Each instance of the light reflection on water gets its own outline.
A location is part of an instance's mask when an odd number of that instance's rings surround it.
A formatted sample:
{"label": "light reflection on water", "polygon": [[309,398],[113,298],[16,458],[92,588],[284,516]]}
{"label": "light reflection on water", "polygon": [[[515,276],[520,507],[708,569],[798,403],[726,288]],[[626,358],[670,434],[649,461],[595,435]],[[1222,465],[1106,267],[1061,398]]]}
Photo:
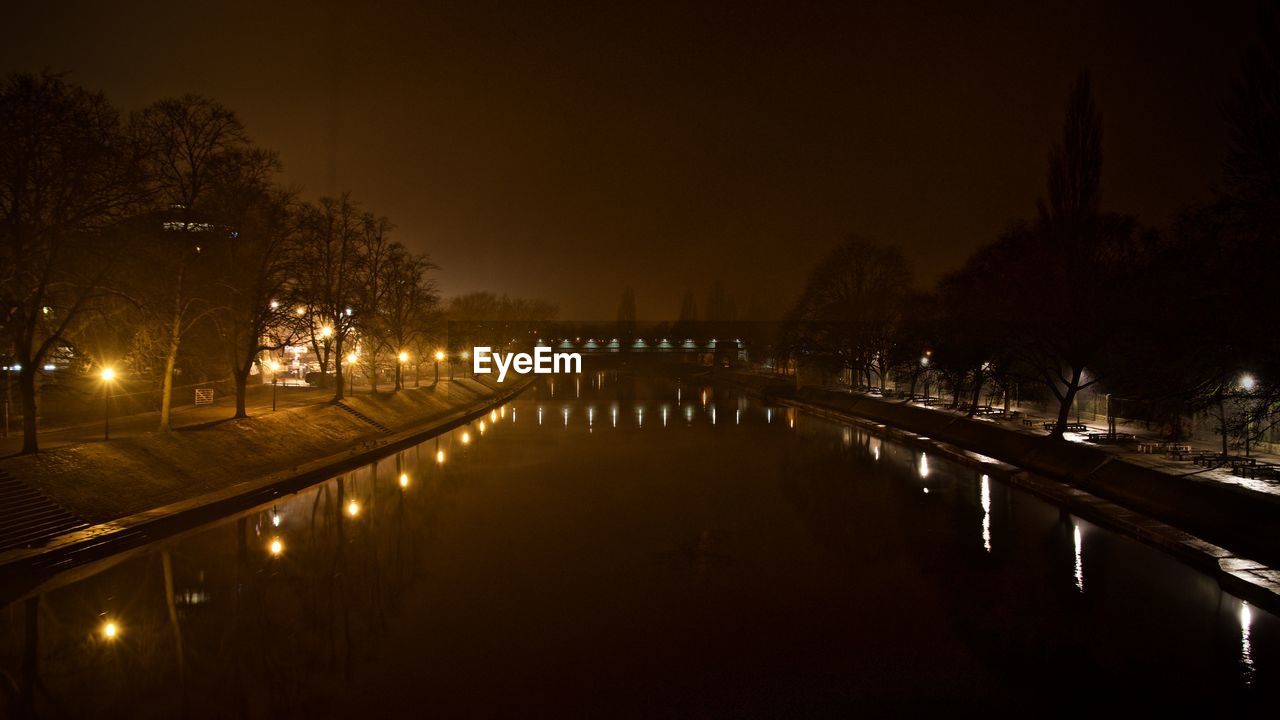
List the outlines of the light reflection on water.
{"label": "light reflection on water", "polygon": [[1241,630],[1241,660],[1244,670],[1244,680],[1247,685],[1252,685],[1254,681],[1255,667],[1250,632],[1250,627],[1252,623],[1252,613],[1247,602],[1242,602],[1239,613],[1239,618]]}
{"label": "light reflection on water", "polygon": [[[843,669],[842,646],[863,673],[887,656],[919,678],[939,682],[977,652],[984,672],[1010,672],[1012,686],[1054,680],[1017,675],[1020,654],[1069,641],[1083,678],[1104,676],[1092,653],[1133,674],[1140,695],[1149,663],[1166,683],[1193,672],[1223,698],[1239,687],[1274,688],[1275,669],[1256,654],[1278,641],[1277,619],[1221,592],[1213,583],[1155,551],[1091,526],[1091,604],[1067,601],[1054,590],[1065,585],[1064,544],[1072,546],[1074,592],[1084,592],[1082,523],[1071,519],[1065,544],[1058,511],[981,473],[846,426],[806,416],[799,433],[770,428],[775,408],[701,388],[704,405],[686,404],[682,434],[699,439],[710,464],[666,480],[659,469],[692,464],[696,454],[660,466],[645,463],[671,449],[643,419],[646,400],[663,397],[636,387],[634,396],[587,389],[583,414],[562,407],[563,428],[516,427],[516,407],[540,406],[536,393],[498,410],[409,450],[173,544],[172,582],[156,584],[145,555],[43,596],[36,612],[52,643],[43,659],[41,684],[63,694],[75,687],[111,713],[128,707],[122,691],[173,694],[174,653],[184,660],[183,691],[212,708],[224,707],[223,689],[274,679],[284,684],[244,694],[255,699],[278,693],[280,715],[302,708],[321,715],[354,709],[335,699],[330,687],[356,687],[369,702],[388,661],[409,686],[427,685],[426,708],[471,681],[488,685],[469,674],[471,647],[527,647],[515,669],[560,684],[534,670],[548,654],[583,650],[555,633],[532,630],[591,617],[612,662],[628,669],[627,653],[638,653],[635,682],[679,682],[680,675],[644,675],[669,664],[695,674],[723,637],[667,629],[661,617],[694,613],[698,625],[762,643],[760,683],[787,670],[799,648]],[[615,512],[591,536],[625,559],[635,557],[632,538],[655,536],[680,518],[665,505],[672,489],[711,477],[711,507],[692,514],[689,539],[655,551],[653,564],[603,558],[577,541],[551,552],[524,517],[546,515],[557,535],[575,535],[555,501],[530,490],[556,474],[567,474],[586,458],[607,459],[616,474],[597,474],[573,496],[596,512],[602,500],[587,489],[641,479],[655,494],[625,495],[628,508],[662,499],[652,523],[635,524]],[[23,604],[14,604],[0,624],[0,671],[22,676]],[[599,402],[608,402],[615,429],[620,411],[635,411],[636,422],[614,432],[590,434]],[[710,434],[718,402],[736,401],[735,425]],[[1128,606],[1176,607],[1160,622],[1128,617]],[[696,589],[716,611],[701,614],[679,600]],[[1212,630],[1221,621],[1231,626],[1232,648],[1215,647]],[[1000,505],[1002,552],[992,556],[992,513]],[[916,629],[895,640],[878,632],[896,620]],[[671,655],[635,638],[656,633]],[[520,562],[525,554],[555,559],[526,569]],[[488,565],[468,555],[496,543]],[[235,662],[262,670],[262,679],[228,667]],[[844,646],[825,641],[849,622]],[[743,629],[731,624],[734,611],[753,619]],[[714,511],[733,507],[744,513],[739,522]],[[765,618],[788,629],[773,635],[763,629]],[[964,652],[950,652],[948,634],[960,637]],[[179,707],[173,699],[157,706],[157,717]],[[564,436],[564,451],[537,440]],[[579,666],[574,684],[600,668]],[[787,428],[796,427],[795,408],[786,408]],[[980,692],[960,684],[936,692]],[[819,677],[858,677],[845,671],[822,672]],[[816,599],[834,597],[848,604],[827,606]],[[976,638],[1008,635],[996,645]]]}
{"label": "light reflection on water", "polygon": [[1076,588],[1082,593],[1084,592],[1084,571],[1082,553],[1082,535],[1080,527],[1077,523],[1073,528],[1074,560],[1074,576]]}
{"label": "light reflection on water", "polygon": [[981,490],[980,501],[983,512],[982,527],[982,536],[984,548],[987,552],[991,552],[992,548],[991,539],[991,509],[990,480],[988,475],[983,474],[981,478]]}

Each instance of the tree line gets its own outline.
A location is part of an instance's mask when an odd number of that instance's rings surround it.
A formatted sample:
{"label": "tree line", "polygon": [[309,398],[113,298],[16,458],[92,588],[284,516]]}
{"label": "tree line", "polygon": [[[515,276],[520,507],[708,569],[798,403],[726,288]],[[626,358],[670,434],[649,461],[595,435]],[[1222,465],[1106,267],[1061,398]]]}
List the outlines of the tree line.
{"label": "tree line", "polygon": [[1015,386],[1048,400],[1057,410],[1052,435],[1061,439],[1077,396],[1088,388],[1108,393],[1124,404],[1128,416],[1163,424],[1170,436],[1183,437],[1185,417],[1202,412],[1216,418],[1224,447],[1259,440],[1280,421],[1280,342],[1275,274],[1280,258],[1280,31],[1273,14],[1265,19],[1264,47],[1251,52],[1223,108],[1231,140],[1220,187],[1211,199],[1184,210],[1168,228],[1145,227],[1134,217],[1102,207],[1102,123],[1087,74],[1081,74],[1070,89],[1062,135],[1049,152],[1045,194],[1030,218],[1015,221],[929,290],[915,289],[910,264],[900,248],[857,237],[846,239],[814,268],[784,324],[780,352],[792,361],[849,370],[857,384],[882,387],[891,378],[918,394],[922,376],[939,378],[950,393],[951,405],[976,407],[984,388],[1008,399]]}
{"label": "tree line", "polygon": [[400,366],[400,352],[421,363],[433,352],[443,319],[431,259],[393,239],[394,224],[346,194],[310,202],[277,180],[282,166],[276,153],[253,144],[236,113],[213,100],[193,95],[161,100],[125,117],[102,95],[72,84],[58,73],[11,74],[0,87],[0,308],[7,372],[16,377],[23,421],[23,452],[36,452],[40,389],[46,366],[55,363],[86,374],[114,364],[127,365],[132,376],[151,379],[159,391],[160,430],[168,430],[176,380],[181,373],[234,380],[237,418],[246,416],[246,389],[253,374],[263,371],[264,355],[291,345],[308,345],[320,362],[321,377],[332,379],[334,401],[344,398],[344,364],[358,363],[375,382],[380,369]]}

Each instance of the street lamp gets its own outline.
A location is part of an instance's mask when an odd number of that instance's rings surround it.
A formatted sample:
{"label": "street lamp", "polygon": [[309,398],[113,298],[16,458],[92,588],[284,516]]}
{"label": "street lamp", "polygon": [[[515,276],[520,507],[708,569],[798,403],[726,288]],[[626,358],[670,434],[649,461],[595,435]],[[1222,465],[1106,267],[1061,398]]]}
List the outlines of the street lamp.
{"label": "street lamp", "polygon": [[403,388],[402,373],[403,365],[408,361],[409,357],[408,353],[402,350],[398,355],[398,362],[396,370],[396,390],[399,390]]}
{"label": "street lamp", "polygon": [[109,367],[104,367],[99,374],[103,384],[104,410],[104,441],[109,441],[109,430],[110,392],[111,383],[115,380],[116,374],[113,368]]}
{"label": "street lamp", "polygon": [[272,360],[267,364],[272,373],[272,386],[273,390],[272,395],[272,407],[273,413],[277,408],[277,395],[278,373],[281,367],[277,361]]}
{"label": "street lamp", "polygon": [[445,355],[443,351],[437,350],[434,355],[435,363],[435,384],[438,385],[440,378],[440,362],[444,359]]}
{"label": "street lamp", "polygon": [[[1251,412],[1248,400],[1244,399],[1241,403],[1242,407],[1243,439],[1245,457],[1250,457],[1250,451]],[[1256,380],[1253,375],[1247,373],[1242,375],[1239,381],[1240,387],[1247,393],[1252,393],[1257,385]]]}
{"label": "street lamp", "polygon": [[359,356],[354,352],[348,354],[346,358],[349,371],[349,379],[348,383],[350,391],[354,394],[354,369]]}

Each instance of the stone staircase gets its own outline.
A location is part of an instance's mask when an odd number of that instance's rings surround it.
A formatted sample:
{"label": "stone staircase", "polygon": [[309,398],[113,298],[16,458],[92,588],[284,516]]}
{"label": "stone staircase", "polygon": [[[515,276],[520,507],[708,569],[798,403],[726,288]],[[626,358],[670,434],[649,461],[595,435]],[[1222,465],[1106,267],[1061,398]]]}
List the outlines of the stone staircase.
{"label": "stone staircase", "polygon": [[339,402],[337,407],[361,421],[377,429],[384,434],[391,434],[392,430],[381,423],[350,406],[345,403]]}
{"label": "stone staircase", "polygon": [[87,523],[76,517],[44,494],[0,470],[0,550],[39,546],[62,534],[87,527]]}

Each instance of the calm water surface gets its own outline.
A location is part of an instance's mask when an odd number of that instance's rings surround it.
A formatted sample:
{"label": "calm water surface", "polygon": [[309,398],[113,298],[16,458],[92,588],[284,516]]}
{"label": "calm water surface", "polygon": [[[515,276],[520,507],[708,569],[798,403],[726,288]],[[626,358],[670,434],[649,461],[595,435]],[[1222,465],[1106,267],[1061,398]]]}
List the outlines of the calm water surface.
{"label": "calm water surface", "polygon": [[1146,546],[1102,529],[976,471],[832,422],[751,401],[735,391],[603,373],[540,386],[481,420],[269,506],[78,572],[38,597],[9,604],[0,615],[0,709],[20,712],[24,693],[39,715],[83,717],[214,717],[349,716],[410,711],[417,715],[757,716],[941,709],[968,714],[1069,714],[1099,706],[1236,709],[1274,706],[1280,674],[1280,621],[1222,591],[1215,581]]}

